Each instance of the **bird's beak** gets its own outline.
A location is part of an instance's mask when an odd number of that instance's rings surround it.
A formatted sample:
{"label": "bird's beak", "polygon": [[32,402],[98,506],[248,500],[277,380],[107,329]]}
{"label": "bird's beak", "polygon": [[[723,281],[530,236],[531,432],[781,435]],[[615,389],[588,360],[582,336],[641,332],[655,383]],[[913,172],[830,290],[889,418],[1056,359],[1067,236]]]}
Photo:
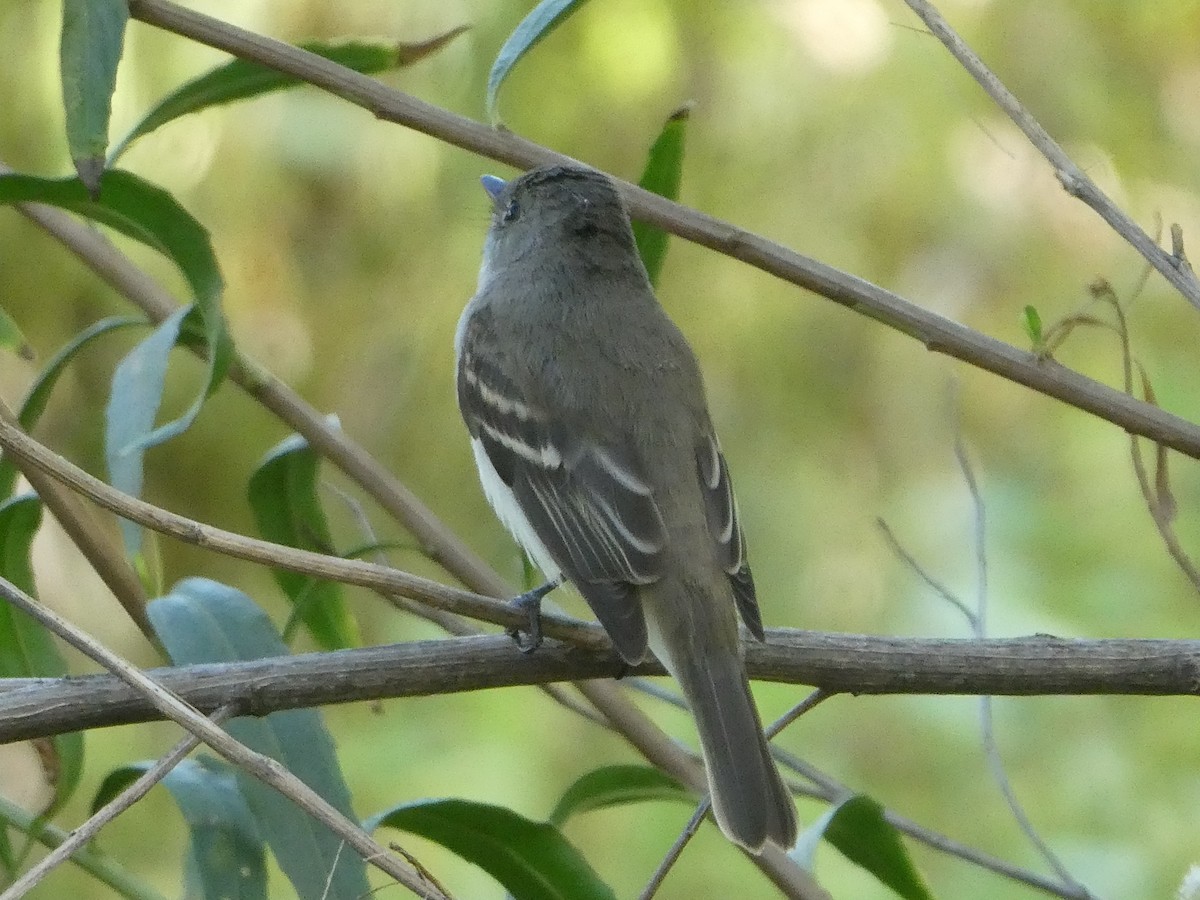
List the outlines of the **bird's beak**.
{"label": "bird's beak", "polygon": [[496,176],[490,175],[483,175],[480,180],[483,187],[493,202],[496,201],[500,193],[506,185],[506,181]]}

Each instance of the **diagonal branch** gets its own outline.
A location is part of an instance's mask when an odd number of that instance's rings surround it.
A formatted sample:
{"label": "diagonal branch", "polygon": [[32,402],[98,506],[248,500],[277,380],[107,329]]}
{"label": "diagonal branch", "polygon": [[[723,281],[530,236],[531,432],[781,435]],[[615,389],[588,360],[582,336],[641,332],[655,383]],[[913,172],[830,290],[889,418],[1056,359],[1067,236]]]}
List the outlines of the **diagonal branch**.
{"label": "diagonal branch", "polygon": [[[925,0],[904,0],[907,4],[962,66],[1025,135],[1033,146],[1048,160],[1065,191],[1091,208],[1154,267],[1193,306],[1200,308],[1200,284],[1182,252],[1181,238],[1177,241],[1178,249],[1174,255],[1166,252],[1107,196],[1070,157],[947,22],[933,5]],[[1174,225],[1173,236],[1179,227]]]}
{"label": "diagonal branch", "polygon": [[[620,182],[634,216],[683,238],[739,260],[838,303],[922,342],[931,351],[942,353],[1052,397],[1189,456],[1200,460],[1200,426],[1139,400],[1036,355],[987,336],[920,307],[895,294],[756,235],[625,182]],[[421,101],[303,50],[161,0],[128,0],[131,17],[296,77],[366,109],[378,117],[430,135],[451,144],[521,168],[569,159],[507,131],[495,129]]]}
{"label": "diagonal branch", "polygon": [[111,672],[155,708],[161,715],[178,723],[231,763],[285,795],[303,810],[343,839],[368,862],[423,898],[445,898],[444,894],[407,863],[392,854],[323,798],[288,771],[275,760],[254,751],[237,741],[215,723],[143,672],[7,581],[0,577],[0,598],[32,617],[51,632]]}
{"label": "diagonal branch", "polygon": [[[74,829],[65,840],[0,894],[0,900],[19,900],[43,880],[53,869],[83,849],[102,828],[145,796],[153,786],[161,781],[201,743],[200,738],[190,732],[152,766],[80,826]],[[221,724],[234,713],[233,705],[223,705],[210,718],[216,724]]]}

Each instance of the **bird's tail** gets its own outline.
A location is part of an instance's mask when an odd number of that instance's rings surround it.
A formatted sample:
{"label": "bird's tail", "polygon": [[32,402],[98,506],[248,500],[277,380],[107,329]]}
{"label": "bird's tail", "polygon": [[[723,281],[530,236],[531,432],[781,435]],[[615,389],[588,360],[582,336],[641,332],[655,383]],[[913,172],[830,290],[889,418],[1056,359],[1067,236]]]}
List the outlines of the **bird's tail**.
{"label": "bird's tail", "polygon": [[719,827],[729,839],[755,853],[769,842],[785,850],[797,843],[797,824],[794,801],[784,784],[772,758],[750,690],[740,654],[733,647],[719,652],[672,653],[669,645],[661,648],[669,659],[661,660],[680,684],[696,722],[707,771],[713,810]]}

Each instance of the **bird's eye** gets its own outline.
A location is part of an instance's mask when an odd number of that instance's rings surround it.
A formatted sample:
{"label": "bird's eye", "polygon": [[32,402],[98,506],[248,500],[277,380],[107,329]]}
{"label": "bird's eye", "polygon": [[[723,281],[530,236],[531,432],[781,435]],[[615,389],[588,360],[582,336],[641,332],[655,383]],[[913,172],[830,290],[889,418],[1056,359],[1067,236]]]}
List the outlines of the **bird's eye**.
{"label": "bird's eye", "polygon": [[506,224],[513,222],[520,216],[520,207],[516,199],[511,199],[507,204],[501,213],[500,218],[501,223]]}

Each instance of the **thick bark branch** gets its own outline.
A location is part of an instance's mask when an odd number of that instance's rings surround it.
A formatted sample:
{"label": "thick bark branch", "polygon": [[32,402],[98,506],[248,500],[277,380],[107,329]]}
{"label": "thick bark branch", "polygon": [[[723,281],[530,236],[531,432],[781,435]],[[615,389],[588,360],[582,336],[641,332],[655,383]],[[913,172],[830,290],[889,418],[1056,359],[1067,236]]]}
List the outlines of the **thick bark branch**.
{"label": "thick bark branch", "polygon": [[[905,639],[777,629],[768,633],[768,644],[747,646],[747,665],[753,679],[819,686],[828,691],[857,694],[1128,695],[1163,696],[1200,694],[1200,640],[1078,640],[1040,637],[988,640]],[[657,663],[628,668],[610,651],[549,642],[533,654],[520,654],[505,635],[488,635],[232,663],[157,669],[148,674],[201,711],[210,712],[229,702],[257,716],[278,710],[338,703],[612,677],[624,674],[663,674]],[[8,679],[0,683],[0,743],[92,728],[162,718],[146,701],[113,676],[92,675],[59,679]]]}

